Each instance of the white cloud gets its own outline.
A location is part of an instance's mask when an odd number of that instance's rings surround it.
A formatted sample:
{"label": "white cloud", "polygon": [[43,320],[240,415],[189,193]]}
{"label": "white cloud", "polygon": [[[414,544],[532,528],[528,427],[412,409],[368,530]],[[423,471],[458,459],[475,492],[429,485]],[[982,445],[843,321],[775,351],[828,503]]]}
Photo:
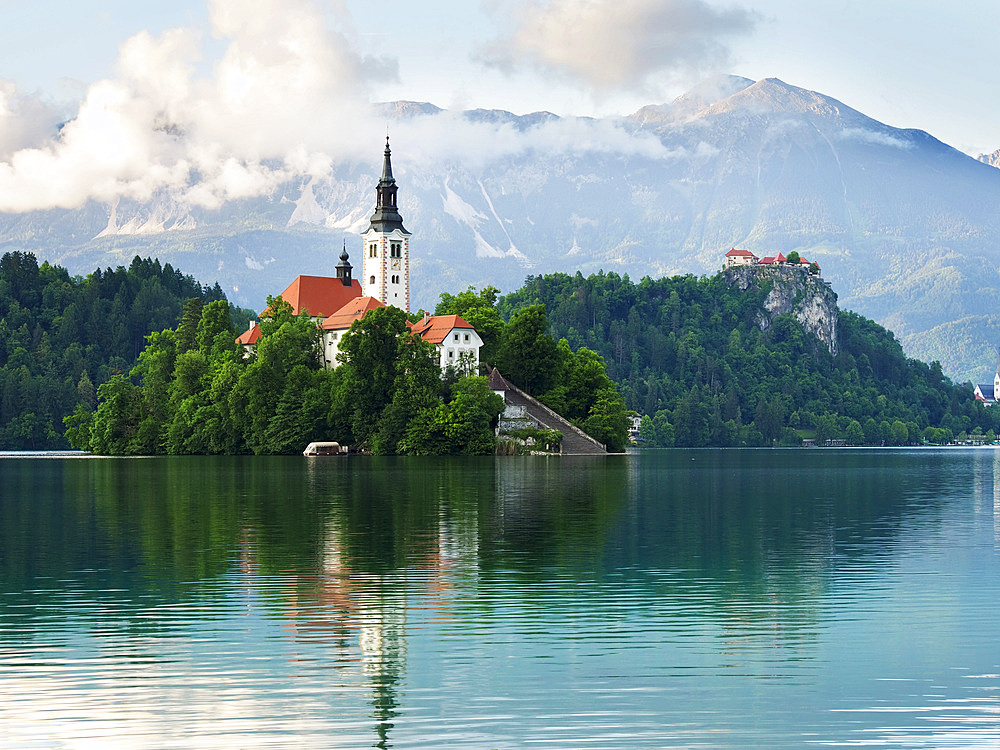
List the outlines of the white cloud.
{"label": "white cloud", "polygon": [[747,33],[753,28],[756,18],[752,12],[737,8],[719,9],[702,0],[525,0],[514,7],[515,28],[483,51],[486,63],[508,70],[527,66],[563,76],[586,85],[602,96],[623,89],[642,91],[655,75],[669,79],[717,68],[728,61],[729,54],[722,38]]}
{"label": "white cloud", "polygon": [[26,96],[19,92],[13,83],[0,79],[0,159],[7,159],[16,151],[41,145],[55,134],[62,119],[62,114],[59,109],[34,96]]}
{"label": "white cloud", "polygon": [[332,30],[320,7],[308,0],[211,0],[212,32],[224,41],[224,51],[210,66],[211,73],[198,75],[205,45],[200,31],[184,28],[171,29],[156,37],[143,31],[122,44],[116,78],[91,85],[77,113],[56,136],[49,126],[47,140],[38,136],[51,119],[47,110],[21,96],[7,83],[0,87],[0,211],[79,206],[89,199],[108,200],[125,197],[147,200],[156,190],[167,190],[176,201],[213,208],[230,199],[265,193],[293,175],[314,176],[328,173],[332,162],[371,148],[372,121],[365,88],[372,75],[394,75],[393,61],[362,58],[343,33]]}
{"label": "white cloud", "polygon": [[903,150],[910,150],[915,146],[912,142],[884,132],[860,128],[846,128],[836,135],[839,140],[852,140],[870,144],[886,146]]}
{"label": "white cloud", "polygon": [[[550,119],[525,130],[503,122],[477,122],[457,113],[395,118],[377,113],[370,103],[370,84],[396,76],[395,61],[360,55],[345,17],[326,15],[316,0],[209,0],[211,29],[175,28],[156,35],[141,31],[122,44],[114,78],[91,84],[76,113],[60,130],[52,108],[18,94],[12,85],[0,83],[0,211],[17,212],[59,207],[75,209],[88,201],[163,200],[183,210],[191,207],[218,208],[228,201],[270,194],[289,181],[305,182],[330,176],[340,163],[376,160],[387,119],[392,119],[393,145],[404,149],[411,169],[451,163],[475,169],[499,159],[595,151],[660,159],[687,158],[687,154],[671,153],[649,132],[633,133],[610,120]],[[638,24],[651,0],[626,0],[625,11]],[[669,0],[669,7],[705,13],[698,0]],[[597,16],[585,14],[584,24],[597,24]],[[561,0],[559,7],[565,12],[573,3]],[[616,33],[633,27],[623,22]]]}
{"label": "white cloud", "polygon": [[525,129],[520,129],[511,124],[501,124],[471,120],[458,112],[445,111],[437,114],[413,118],[393,124],[392,139],[407,155],[407,163],[418,171],[453,164],[476,172],[494,161],[524,157],[556,157],[587,152],[661,159],[685,158],[689,155],[668,150],[656,136],[647,131],[631,132],[612,119],[554,118]]}

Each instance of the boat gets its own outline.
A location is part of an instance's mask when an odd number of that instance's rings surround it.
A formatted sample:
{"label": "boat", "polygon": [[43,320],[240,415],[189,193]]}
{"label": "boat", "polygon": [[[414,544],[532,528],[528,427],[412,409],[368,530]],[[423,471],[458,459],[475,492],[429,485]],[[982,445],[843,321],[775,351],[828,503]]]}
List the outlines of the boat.
{"label": "boat", "polygon": [[303,452],[303,456],[318,456],[341,455],[348,453],[348,446],[343,446],[337,442],[331,441],[315,441],[309,443]]}

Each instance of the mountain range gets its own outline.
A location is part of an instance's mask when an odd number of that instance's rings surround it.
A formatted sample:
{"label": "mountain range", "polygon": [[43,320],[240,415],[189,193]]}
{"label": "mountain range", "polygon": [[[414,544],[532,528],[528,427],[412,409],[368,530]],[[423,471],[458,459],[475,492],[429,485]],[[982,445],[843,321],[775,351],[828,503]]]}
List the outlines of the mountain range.
{"label": "mountain range", "polygon": [[[393,164],[405,226],[412,232],[412,297],[416,306],[432,309],[440,292],[492,284],[506,291],[518,288],[527,276],[555,271],[614,272],[632,277],[714,273],[732,246],[766,255],[795,250],[818,265],[840,297],[839,304],[893,329],[909,355],[939,362],[958,381],[990,382],[1000,342],[1000,173],[987,156],[975,160],[922,131],[885,125],[828,96],[771,79],[756,81],[727,75],[706,82],[668,104],[647,106],[622,119],[561,118],[545,112],[519,116],[499,110],[445,111],[427,103],[397,102],[381,107],[393,134]],[[381,137],[373,135],[371,155],[334,167],[327,176],[289,181],[267,195],[230,202],[213,211],[184,205],[164,192],[145,202],[86,203],[82,208],[0,214],[0,251],[27,250],[80,274],[129,262],[134,254],[157,257],[208,284],[218,281],[236,304],[262,310],[266,295],[279,293],[297,274],[332,275],[343,244],[360,267],[360,238],[372,210],[381,160]],[[447,138],[457,127],[476,136],[470,141],[455,137],[454,153],[447,159],[430,158],[420,139]]]}

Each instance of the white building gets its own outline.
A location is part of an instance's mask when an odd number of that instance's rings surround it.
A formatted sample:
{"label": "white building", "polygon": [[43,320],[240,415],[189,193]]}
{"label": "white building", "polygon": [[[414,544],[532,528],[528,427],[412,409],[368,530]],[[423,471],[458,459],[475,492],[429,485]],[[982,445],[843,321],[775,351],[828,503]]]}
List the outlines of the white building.
{"label": "white building", "polygon": [[477,374],[480,362],[479,355],[483,342],[480,336],[471,325],[458,315],[429,316],[425,315],[424,319],[411,326],[412,331],[424,340],[434,344],[438,350],[440,365],[443,371],[453,368],[465,374]]}

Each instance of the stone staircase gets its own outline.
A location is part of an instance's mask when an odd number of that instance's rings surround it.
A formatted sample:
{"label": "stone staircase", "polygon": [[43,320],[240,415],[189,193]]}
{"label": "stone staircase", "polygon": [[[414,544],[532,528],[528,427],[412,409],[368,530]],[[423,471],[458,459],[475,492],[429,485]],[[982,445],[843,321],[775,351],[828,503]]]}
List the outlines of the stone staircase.
{"label": "stone staircase", "polygon": [[558,430],[563,436],[560,452],[564,455],[597,455],[608,454],[605,446],[543,404],[504,379],[495,369],[489,378],[492,390],[502,394],[508,404],[523,406],[528,415],[543,428]]}

